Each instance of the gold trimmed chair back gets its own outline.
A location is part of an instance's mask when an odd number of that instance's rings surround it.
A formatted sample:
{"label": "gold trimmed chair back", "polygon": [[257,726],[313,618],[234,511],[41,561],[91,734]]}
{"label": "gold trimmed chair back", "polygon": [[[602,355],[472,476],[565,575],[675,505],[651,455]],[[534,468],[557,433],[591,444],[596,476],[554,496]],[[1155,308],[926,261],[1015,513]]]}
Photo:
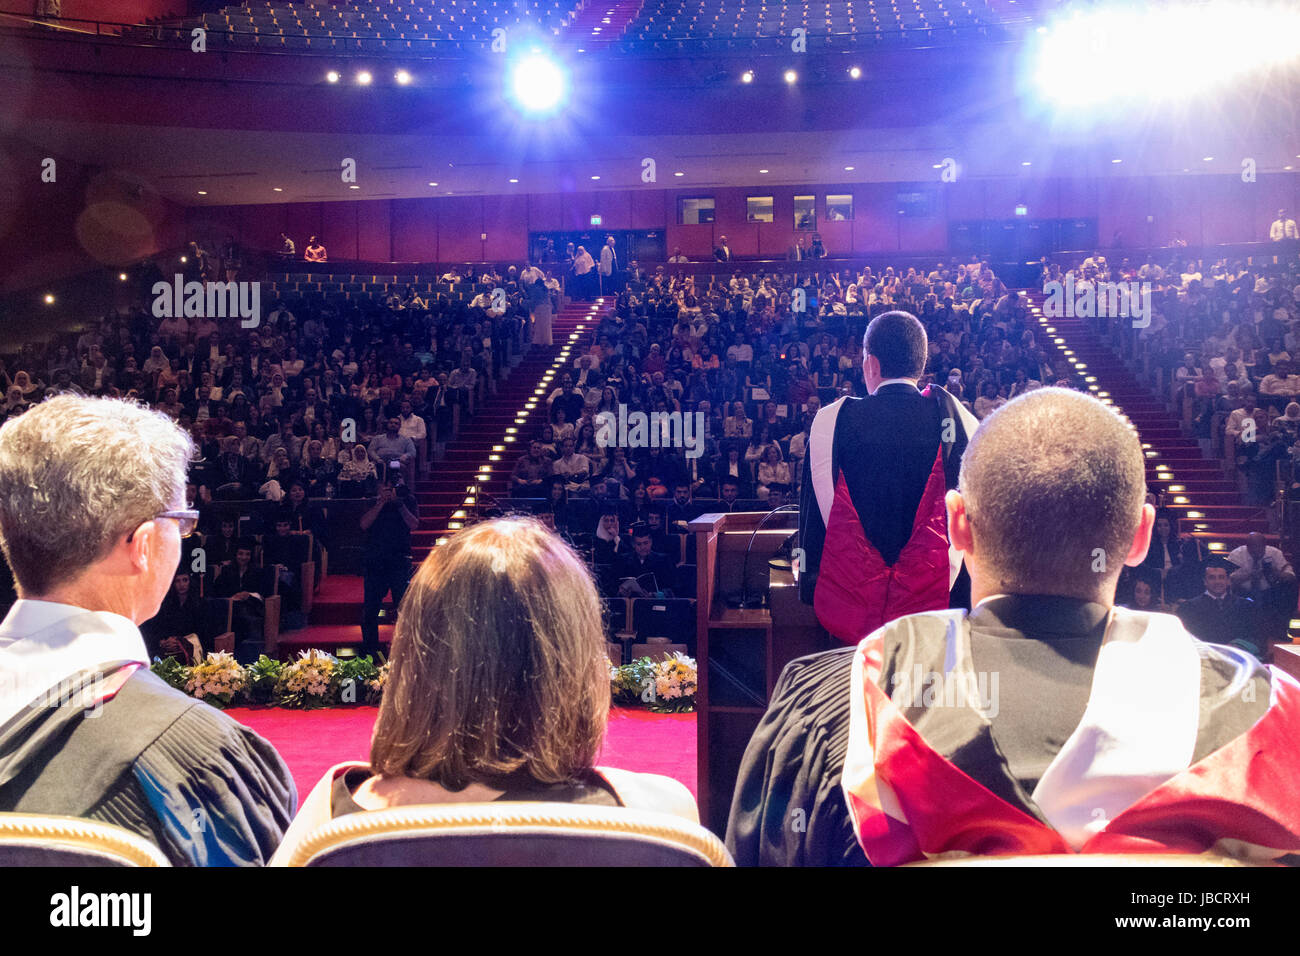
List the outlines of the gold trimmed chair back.
{"label": "gold trimmed chair back", "polygon": [[729,867],[735,864],[720,839],[704,828],[672,814],[628,808],[542,802],[501,802],[449,805],[396,807],[341,816],[305,835],[289,856],[289,866],[598,866]]}
{"label": "gold trimmed chair back", "polygon": [[159,847],[134,833],[118,826],[82,818],[21,813],[0,813],[0,867],[167,867],[172,865]]}

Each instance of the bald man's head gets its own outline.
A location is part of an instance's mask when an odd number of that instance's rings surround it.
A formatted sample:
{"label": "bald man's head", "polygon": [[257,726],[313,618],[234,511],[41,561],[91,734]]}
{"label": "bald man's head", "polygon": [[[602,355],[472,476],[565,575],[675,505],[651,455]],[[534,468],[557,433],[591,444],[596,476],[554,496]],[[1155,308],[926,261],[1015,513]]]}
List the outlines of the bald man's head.
{"label": "bald man's head", "polygon": [[1093,398],[1068,389],[1050,387],[1023,394],[988,416],[972,438],[962,458],[959,485],[973,542],[973,558],[990,593],[1060,594],[1111,601],[1118,574],[1130,555],[1143,515],[1145,488],[1144,458],[1137,436],[1110,408]]}

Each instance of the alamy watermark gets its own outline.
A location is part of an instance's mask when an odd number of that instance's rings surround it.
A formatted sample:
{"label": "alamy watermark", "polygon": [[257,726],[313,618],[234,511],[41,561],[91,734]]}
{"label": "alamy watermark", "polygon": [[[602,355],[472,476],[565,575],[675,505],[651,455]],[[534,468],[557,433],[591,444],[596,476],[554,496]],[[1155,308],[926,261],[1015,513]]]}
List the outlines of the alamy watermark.
{"label": "alamy watermark", "polygon": [[595,442],[601,447],[648,448],[684,448],[686,458],[699,458],[704,452],[705,424],[703,412],[629,412],[626,404],[619,404],[617,413],[608,410],[597,413]]}
{"label": "alamy watermark", "polygon": [[155,297],[152,306],[152,313],[155,318],[240,318],[242,328],[254,328],[260,326],[260,282],[214,282],[184,281],[184,275],[177,273],[172,284],[162,280],[154,284],[152,292]]}
{"label": "alamy watermark", "polygon": [[900,671],[892,674],[890,698],[895,705],[903,709],[958,708],[971,707],[987,719],[994,719],[999,711],[999,673],[954,671],[946,674],[933,671],[924,671],[918,663],[911,671]]}
{"label": "alamy watermark", "polygon": [[1066,272],[1063,282],[1054,280],[1045,283],[1043,289],[1046,298],[1043,308],[1044,315],[1050,318],[1133,318],[1133,328],[1146,328],[1151,324],[1152,284],[1148,281],[1105,282],[1086,280],[1077,282],[1073,272]]}

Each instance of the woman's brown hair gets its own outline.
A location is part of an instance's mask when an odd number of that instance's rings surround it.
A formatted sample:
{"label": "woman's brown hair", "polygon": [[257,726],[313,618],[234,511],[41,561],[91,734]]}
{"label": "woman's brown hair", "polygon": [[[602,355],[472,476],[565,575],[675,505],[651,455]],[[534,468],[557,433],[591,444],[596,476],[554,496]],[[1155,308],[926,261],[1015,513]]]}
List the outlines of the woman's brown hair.
{"label": "woman's brown hair", "polygon": [[401,603],[392,648],[392,667],[372,741],[371,765],[378,774],[431,780],[455,792],[474,782],[502,790],[532,781],[544,784],[563,782],[593,765],[603,741],[609,706],[609,674],[599,598],[589,573],[572,549],[533,519],[499,519],[476,524],[432,551],[415,575]]}

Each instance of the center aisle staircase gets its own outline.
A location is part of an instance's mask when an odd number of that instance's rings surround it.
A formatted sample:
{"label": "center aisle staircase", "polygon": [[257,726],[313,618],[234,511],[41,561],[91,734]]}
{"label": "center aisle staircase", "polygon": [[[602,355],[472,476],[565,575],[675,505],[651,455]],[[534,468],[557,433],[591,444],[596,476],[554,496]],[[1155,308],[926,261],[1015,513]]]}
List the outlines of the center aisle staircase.
{"label": "center aisle staircase", "polygon": [[[559,385],[560,377],[590,345],[600,319],[608,310],[601,300],[596,303],[570,302],[553,319],[553,346],[532,346],[472,417],[464,420],[456,436],[446,445],[444,458],[432,462],[428,475],[417,480],[415,490],[419,508],[420,527],[412,533],[413,562],[418,566],[431,550],[474,519],[479,509],[510,494],[510,475],[519,456],[526,453],[528,440],[539,434],[546,421],[546,396]],[[282,633],[280,641],[281,654],[301,648],[314,647],[325,649],[359,644],[363,594],[360,576],[332,575],[323,580],[312,605],[308,628]],[[393,607],[390,599],[384,603],[380,624],[392,622]],[[391,640],[391,627],[381,626],[381,642]]]}
{"label": "center aisle staircase", "polygon": [[1039,326],[1037,338],[1046,333],[1047,341],[1057,346],[1074,368],[1084,374],[1092,394],[1113,405],[1135,426],[1145,453],[1148,488],[1164,495],[1164,507],[1178,516],[1179,531],[1200,540],[1205,550],[1222,555],[1245,543],[1249,532],[1265,533],[1273,545],[1279,544],[1277,535],[1269,533],[1268,509],[1244,503],[1232,472],[1225,472],[1225,463],[1204,453],[1199,441],[1185,433],[1179,417],[1150,387],[1142,383],[1111,347],[1082,318],[1044,317],[1042,290],[1026,291]]}

